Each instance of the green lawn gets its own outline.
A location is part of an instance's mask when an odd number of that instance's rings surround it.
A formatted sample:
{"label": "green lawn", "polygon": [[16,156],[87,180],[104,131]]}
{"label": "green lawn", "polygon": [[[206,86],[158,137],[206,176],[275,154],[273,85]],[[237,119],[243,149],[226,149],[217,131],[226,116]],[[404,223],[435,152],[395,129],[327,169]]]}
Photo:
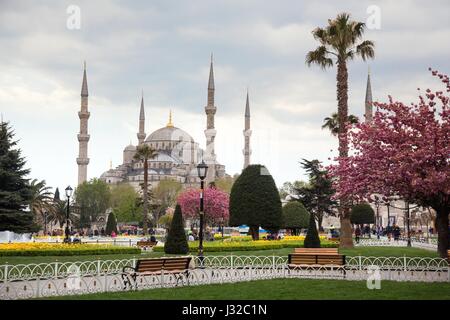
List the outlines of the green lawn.
{"label": "green lawn", "polygon": [[[164,253],[154,252],[148,252],[140,255],[126,254],[121,254],[94,256],[41,256],[19,257],[0,257],[0,265],[8,263],[9,264],[20,264],[39,263],[74,261],[105,260],[126,259],[130,259],[134,257],[157,257],[164,256]],[[437,253],[432,251],[417,248],[395,247],[354,247],[356,248],[340,250],[340,252],[348,256],[355,256],[359,255],[368,256],[394,256],[423,257],[438,257]],[[284,249],[249,251],[221,252],[206,252],[205,256],[224,255],[261,255],[266,256],[270,255],[285,256],[293,252],[293,248],[282,248]]]}
{"label": "green lawn", "polygon": [[276,279],[234,283],[160,289],[145,290],[129,292],[105,293],[76,296],[56,297],[50,299],[58,299],[62,300],[71,299],[76,300],[80,299],[89,300],[124,300],[128,299],[139,300],[166,300],[175,299],[198,300],[226,300],[231,299],[266,300],[300,300],[304,299],[323,300],[345,300],[349,299],[366,300],[382,299],[386,300],[431,299],[450,300],[450,283],[430,283],[381,281],[381,289],[368,290],[365,281],[299,279]]}

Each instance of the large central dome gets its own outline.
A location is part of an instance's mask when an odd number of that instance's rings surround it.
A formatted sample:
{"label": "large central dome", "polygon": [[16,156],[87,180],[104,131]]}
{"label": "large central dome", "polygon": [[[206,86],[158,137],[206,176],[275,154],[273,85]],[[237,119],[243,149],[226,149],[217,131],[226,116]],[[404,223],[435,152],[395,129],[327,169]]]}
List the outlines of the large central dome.
{"label": "large central dome", "polygon": [[148,136],[145,141],[146,143],[150,142],[159,141],[174,141],[181,142],[179,141],[187,142],[191,142],[194,140],[193,139],[188,133],[183,130],[173,126],[166,126],[155,131]]}

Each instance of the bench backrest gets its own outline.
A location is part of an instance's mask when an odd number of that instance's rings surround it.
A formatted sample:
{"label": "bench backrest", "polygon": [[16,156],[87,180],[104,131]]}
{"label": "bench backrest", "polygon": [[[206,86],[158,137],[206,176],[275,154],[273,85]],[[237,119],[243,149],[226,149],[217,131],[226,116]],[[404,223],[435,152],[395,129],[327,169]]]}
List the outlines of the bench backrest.
{"label": "bench backrest", "polygon": [[137,261],[136,270],[138,272],[152,272],[161,271],[162,269],[171,271],[176,270],[184,270],[189,268],[189,265],[192,258],[190,257],[176,257],[174,258],[161,258],[145,259],[141,259]]}
{"label": "bench backrest", "polygon": [[137,246],[146,246],[150,245],[153,246],[157,244],[157,242],[147,241],[138,241],[137,244]]}
{"label": "bench backrest", "polygon": [[338,248],[295,248],[294,251],[295,254],[316,255],[338,255]]}

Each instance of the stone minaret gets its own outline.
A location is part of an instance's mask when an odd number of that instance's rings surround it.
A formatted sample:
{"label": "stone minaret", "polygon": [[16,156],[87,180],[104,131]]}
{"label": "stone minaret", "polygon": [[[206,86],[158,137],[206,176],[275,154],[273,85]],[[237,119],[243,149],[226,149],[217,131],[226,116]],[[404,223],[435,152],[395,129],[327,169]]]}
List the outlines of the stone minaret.
{"label": "stone minaret", "polygon": [[369,123],[372,122],[373,115],[372,96],[371,84],[370,77],[370,68],[368,72],[366,91],[365,102],[365,121]]}
{"label": "stone minaret", "polygon": [[143,94],[142,92],[141,104],[140,108],[139,125],[139,131],[137,134],[138,141],[138,145],[140,145],[144,143],[146,137],[145,128],[145,118],[144,105]]}
{"label": "stone minaret", "polygon": [[86,63],[84,63],[84,69],[82,85],[81,94],[81,111],[78,113],[80,121],[80,131],[78,135],[79,147],[79,155],[76,160],[78,165],[78,186],[87,180],[87,167],[89,163],[88,152],[88,143],[90,136],[88,133],[88,121],[90,114],[88,111],[88,90],[86,72]]}
{"label": "stone minaret", "polygon": [[209,166],[206,179],[207,183],[213,182],[215,180],[216,174],[215,170],[216,158],[214,147],[214,143],[216,132],[214,125],[214,118],[216,111],[216,107],[214,104],[214,98],[215,90],[213,68],[213,63],[212,56],[211,54],[210,71],[208,84],[207,107],[206,105],[205,110],[207,117],[207,129],[205,130],[206,142],[206,154],[204,158],[205,163]]}
{"label": "stone minaret", "polygon": [[246,102],[245,113],[245,128],[243,131],[245,141],[243,153],[244,155],[244,170],[250,163],[250,157],[251,153],[250,144],[250,139],[252,132],[250,128],[250,115],[249,98],[248,89],[247,92]]}

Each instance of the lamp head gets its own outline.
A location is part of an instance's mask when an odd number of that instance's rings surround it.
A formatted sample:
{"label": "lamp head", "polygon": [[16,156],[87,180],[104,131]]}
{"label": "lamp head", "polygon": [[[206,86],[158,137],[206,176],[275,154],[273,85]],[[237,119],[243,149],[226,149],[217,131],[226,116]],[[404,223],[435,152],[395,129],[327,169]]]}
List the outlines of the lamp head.
{"label": "lamp head", "polygon": [[69,185],[65,190],[66,197],[69,198],[72,196],[73,190]]}

